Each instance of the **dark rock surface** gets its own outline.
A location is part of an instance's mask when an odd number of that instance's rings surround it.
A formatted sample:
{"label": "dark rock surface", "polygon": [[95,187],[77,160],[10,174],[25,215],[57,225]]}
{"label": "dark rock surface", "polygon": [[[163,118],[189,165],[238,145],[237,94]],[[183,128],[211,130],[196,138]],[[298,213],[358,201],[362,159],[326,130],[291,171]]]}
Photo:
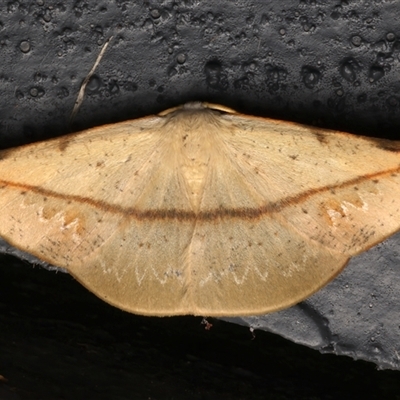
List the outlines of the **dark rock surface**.
{"label": "dark rock surface", "polygon": [[[400,113],[399,77],[400,33],[397,20],[400,10],[400,3],[393,1],[226,1],[195,1],[133,2],[121,0],[106,2],[83,0],[60,1],[42,0],[11,0],[0,4],[0,51],[2,63],[0,71],[0,149],[99,125],[147,115],[192,100],[204,100],[223,104],[247,113],[296,121],[371,136],[399,139]],[[399,237],[354,260],[342,276],[302,305],[278,314],[236,321],[276,332],[295,341],[323,350],[371,360],[383,368],[399,368],[399,306],[398,261]],[[69,279],[59,273],[49,286],[37,282],[31,289],[20,286],[30,294],[18,299],[2,288],[1,367],[7,362],[13,373],[8,387],[16,387],[20,398],[69,398],[68,391],[58,389],[68,384],[68,372],[54,368],[60,358],[72,353],[71,366],[84,363],[88,354],[83,349],[81,358],[75,355],[84,331],[94,334],[94,346],[99,358],[88,362],[87,368],[95,368],[101,383],[111,374],[109,398],[117,398],[118,361],[107,370],[114,351],[96,333],[98,328],[87,327],[89,311],[81,313],[85,300],[62,311],[58,298],[62,288],[54,282]],[[311,370],[301,368],[307,350],[290,347],[290,360],[275,371],[283,377],[271,376],[285,386],[291,375],[285,368],[294,363],[297,367],[291,389],[313,387],[305,371],[315,377],[314,385],[321,380],[319,362],[337,378],[345,370],[348,377],[361,376],[364,367],[372,377],[353,381],[372,395],[383,388],[379,381],[386,376],[361,362],[336,365],[342,358],[324,357],[315,352]],[[151,319],[129,316],[95,302],[97,321],[106,321],[111,315],[124,315],[124,322],[115,322],[117,331],[124,330],[131,318],[146,326],[158,356],[160,346],[153,336],[171,328],[170,347],[176,352],[182,338],[175,332],[199,323],[192,319]],[[239,341],[245,358],[248,350],[242,340],[244,328],[212,322],[226,331],[215,343],[221,375],[231,363]],[[105,41],[112,36],[110,44],[87,88],[83,104],[71,125],[70,116],[82,82],[92,67]],[[189,387],[201,372],[189,368],[187,386],[179,366],[173,374],[177,381],[167,381],[166,386]],[[95,390],[95,383],[82,372],[75,372],[69,377],[75,387]],[[2,282],[22,281],[30,266],[26,265],[21,274],[2,266]],[[49,331],[40,327],[49,299],[54,302]],[[70,324],[80,324],[72,350],[61,344],[68,343]],[[325,398],[316,392],[281,394],[289,398]],[[215,387],[228,386],[242,379],[233,374],[226,382],[217,381]],[[33,292],[44,293],[34,308],[30,303]],[[46,272],[35,269],[31,279],[40,273],[39,281],[48,279]],[[156,375],[146,381],[150,386],[164,381]],[[35,362],[21,361],[30,348]],[[207,378],[195,382],[207,386],[214,373],[208,372]],[[225,398],[240,398],[240,391],[233,389]],[[227,341],[235,329],[240,329],[239,339]],[[190,341],[198,334],[188,329],[184,337]],[[39,311],[23,313],[25,303]],[[11,348],[12,338],[26,338]],[[337,396],[323,386],[321,393]],[[58,312],[64,313],[59,324],[55,320]],[[156,390],[151,398],[166,398],[161,395]],[[39,389],[47,385],[47,397]],[[262,372],[260,382],[270,378]],[[55,341],[48,333],[57,331]],[[392,380],[382,386],[392,388]],[[198,398],[214,398],[212,393]],[[256,374],[260,365],[249,370]],[[227,345],[220,354],[218,346]],[[53,285],[59,289],[50,294]],[[230,356],[222,361],[225,352]]]}

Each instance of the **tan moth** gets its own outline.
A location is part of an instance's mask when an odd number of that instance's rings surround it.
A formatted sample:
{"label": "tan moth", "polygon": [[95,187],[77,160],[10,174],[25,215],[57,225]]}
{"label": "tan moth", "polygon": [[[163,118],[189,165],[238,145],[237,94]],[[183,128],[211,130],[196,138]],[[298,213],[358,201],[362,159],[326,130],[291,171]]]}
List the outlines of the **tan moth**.
{"label": "tan moth", "polygon": [[336,276],[352,257],[380,242],[400,229],[400,142],[373,139],[286,122],[243,115],[221,106],[204,103],[189,103],[157,115],[99,127],[68,136],[1,151],[0,156],[0,236],[16,247],[54,265],[66,268],[77,280],[105,301],[130,312],[147,315],[169,315],[190,314],[212,316],[232,316],[261,314],[286,308],[308,297]]}

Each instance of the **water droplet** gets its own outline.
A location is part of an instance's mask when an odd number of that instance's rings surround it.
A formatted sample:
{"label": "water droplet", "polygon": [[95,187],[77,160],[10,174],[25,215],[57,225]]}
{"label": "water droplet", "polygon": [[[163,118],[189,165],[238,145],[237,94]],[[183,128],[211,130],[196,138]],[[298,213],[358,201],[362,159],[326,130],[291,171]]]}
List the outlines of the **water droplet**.
{"label": "water droplet", "polygon": [[182,53],[180,53],[179,55],[178,53],[177,59],[176,57],[178,63],[181,64],[185,63],[186,59],[186,55]]}
{"label": "water droplet", "polygon": [[152,30],[154,27],[153,22],[149,19],[148,19],[144,22],[143,27],[146,30]]}
{"label": "water droplet", "polygon": [[378,354],[380,354],[382,351],[380,347],[378,346],[372,346],[372,349],[373,353]]}
{"label": "water droplet", "polygon": [[35,82],[39,82],[44,81],[47,79],[47,76],[39,72],[37,72],[35,73],[33,78]]}
{"label": "water droplet", "polygon": [[248,69],[251,71],[255,71],[257,68],[257,63],[255,62],[250,62],[250,64],[248,64]]}
{"label": "water droplet", "polygon": [[60,87],[57,91],[57,96],[60,100],[61,99],[65,98],[69,96],[69,92],[67,88],[65,87]]}
{"label": "water droplet", "polygon": [[394,108],[398,106],[399,104],[399,103],[398,99],[394,96],[390,96],[387,100],[387,103],[389,107]]}
{"label": "water droplet", "polygon": [[17,11],[19,7],[19,2],[17,1],[10,1],[7,5],[7,11],[10,13]]}
{"label": "water droplet", "polygon": [[381,65],[384,64],[386,57],[387,56],[383,53],[378,53],[377,58],[376,56],[376,60],[377,64]]}
{"label": "water droplet", "polygon": [[369,81],[372,83],[377,81],[383,77],[384,75],[384,69],[381,67],[377,66],[373,66],[370,68],[369,75]]}
{"label": "water droplet", "polygon": [[269,20],[270,20],[268,15],[264,14],[261,16],[260,23],[262,25],[264,25],[269,24]]}
{"label": "water droplet", "polygon": [[305,86],[310,89],[314,88],[318,83],[321,75],[318,69],[310,66],[304,66],[301,71],[302,79]]}
{"label": "water droplet", "polygon": [[357,73],[360,69],[360,67],[358,63],[354,58],[350,57],[348,57],[343,60],[339,68],[339,71],[342,77],[346,80],[350,82],[354,82],[355,81],[357,77]]}
{"label": "water droplet", "polygon": [[284,81],[287,77],[287,73],[286,69],[269,64],[267,64],[266,67],[266,73],[268,81],[279,82]]}
{"label": "water droplet", "polygon": [[36,97],[38,94],[38,89],[34,87],[35,88],[31,88],[30,90],[30,94],[32,97]]}
{"label": "water droplet", "polygon": [[178,72],[176,68],[174,67],[170,67],[168,70],[168,76],[171,77],[172,77],[178,74]]}
{"label": "water droplet", "polygon": [[123,87],[127,91],[135,92],[138,88],[137,84],[136,84],[132,82],[126,82]]}
{"label": "water droplet", "polygon": [[332,15],[330,15],[333,20],[338,20],[340,17],[340,13],[336,11],[335,11],[330,14]]}
{"label": "water droplet", "polygon": [[29,52],[31,47],[30,46],[30,45],[29,41],[25,40],[24,40],[20,42],[20,50],[24,53],[25,53]]}
{"label": "water droplet", "polygon": [[251,15],[246,18],[246,22],[248,25],[252,25],[254,21],[255,18],[253,14]]}
{"label": "water droplet", "polygon": [[393,43],[392,48],[393,52],[399,52],[400,48],[400,41],[398,40],[397,39],[395,43]]}
{"label": "water droplet", "polygon": [[102,83],[99,77],[95,75],[91,77],[86,87],[88,93],[92,93],[92,94],[96,92],[100,89]]}
{"label": "water droplet", "polygon": [[211,88],[224,90],[228,87],[228,83],[222,71],[222,64],[218,61],[215,60],[207,62],[205,66],[204,70],[206,77],[206,82]]}
{"label": "water droplet", "polygon": [[251,76],[254,74],[249,73],[247,74],[241,78],[236,80],[234,83],[234,87],[238,89],[250,89],[250,81],[249,76]]}
{"label": "water droplet", "polygon": [[51,17],[50,10],[48,7],[42,17],[45,22],[49,22],[51,21]]}
{"label": "water droplet", "polygon": [[390,42],[394,41],[396,37],[394,33],[390,32],[386,34],[386,39]]}
{"label": "water droplet", "polygon": [[45,92],[44,91],[42,88],[38,87],[32,87],[29,92],[29,93],[32,97],[36,97],[39,98],[43,96]]}
{"label": "water droplet", "polygon": [[357,47],[359,47],[360,46],[362,42],[362,38],[360,36],[356,35],[351,38],[351,40],[352,44]]}
{"label": "water droplet", "polygon": [[305,25],[304,25],[303,29],[305,30],[303,31],[310,32],[314,32],[316,28],[317,27],[313,24],[307,24]]}
{"label": "water droplet", "polygon": [[114,80],[112,80],[108,85],[108,91],[111,95],[115,95],[115,94],[119,93],[119,87],[118,83]]}
{"label": "water droplet", "polygon": [[152,11],[151,9],[150,15],[153,17],[151,18],[158,19],[160,17],[160,13],[158,9],[154,9]]}
{"label": "water droplet", "polygon": [[367,95],[364,93],[362,94],[361,94],[357,97],[357,101],[360,103],[364,103],[367,99]]}

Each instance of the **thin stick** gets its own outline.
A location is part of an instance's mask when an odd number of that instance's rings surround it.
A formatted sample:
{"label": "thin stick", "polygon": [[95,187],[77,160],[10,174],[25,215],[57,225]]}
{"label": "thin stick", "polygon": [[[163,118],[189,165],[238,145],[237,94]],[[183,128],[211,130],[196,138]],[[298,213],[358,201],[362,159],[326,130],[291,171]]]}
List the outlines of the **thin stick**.
{"label": "thin stick", "polygon": [[70,117],[70,123],[71,125],[83,101],[86,87],[90,79],[94,73],[101,60],[103,57],[108,45],[113,37],[112,35],[104,44],[92,68],[88,74],[85,78],[82,83],[76,100],[74,106],[73,110]]}

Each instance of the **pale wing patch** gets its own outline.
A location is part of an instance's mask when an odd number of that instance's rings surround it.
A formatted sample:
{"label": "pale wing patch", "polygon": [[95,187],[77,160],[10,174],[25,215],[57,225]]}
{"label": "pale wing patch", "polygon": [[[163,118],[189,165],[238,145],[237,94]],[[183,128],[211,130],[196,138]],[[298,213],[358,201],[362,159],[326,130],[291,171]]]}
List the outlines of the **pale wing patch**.
{"label": "pale wing patch", "polygon": [[[210,229],[208,223],[198,224],[193,239],[198,242],[191,255],[191,270],[199,284],[191,286],[191,297],[187,300],[197,305],[196,314],[209,315],[210,310],[224,307],[224,315],[237,315],[236,310],[240,309],[240,314],[259,313],[287,307],[295,303],[293,294],[306,297],[311,286],[317,290],[316,283],[322,286],[346,264],[347,256],[327,251],[322,245],[308,240],[295,232],[280,234],[288,227],[269,217],[255,221],[238,220],[232,221],[218,221],[219,229]],[[219,311],[215,315],[222,315]]]}

